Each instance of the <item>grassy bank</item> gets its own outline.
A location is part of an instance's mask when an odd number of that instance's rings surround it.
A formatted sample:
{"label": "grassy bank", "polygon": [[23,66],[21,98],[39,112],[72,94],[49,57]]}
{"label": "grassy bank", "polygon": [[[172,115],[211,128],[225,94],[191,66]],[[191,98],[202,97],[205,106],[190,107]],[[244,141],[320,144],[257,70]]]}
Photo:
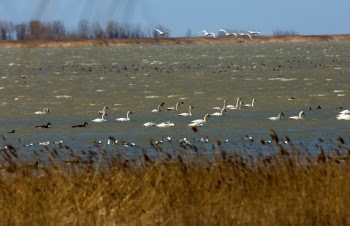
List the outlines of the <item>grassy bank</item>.
{"label": "grassy bank", "polygon": [[291,42],[314,42],[337,41],[350,41],[350,35],[345,34],[343,35],[301,35],[279,36],[257,36],[250,39],[247,37],[226,37],[224,36],[216,38],[190,37],[192,38],[146,38],[134,39],[130,38],[126,39],[98,39],[76,40],[60,40],[56,41],[36,40],[10,41],[0,41],[0,48],[34,48],[57,47],[73,47],[96,46],[122,46],[145,45],[164,45],[187,44],[206,44],[229,43],[268,43]]}
{"label": "grassy bank", "polygon": [[91,157],[83,159],[71,153],[65,161],[60,158],[57,150],[43,150],[49,158],[45,161],[35,163],[35,159],[29,160],[11,146],[1,149],[0,200],[0,224],[59,224],[138,225],[142,224],[177,225],[234,225],[238,224],[253,225],[337,225],[350,224],[350,171],[349,167],[350,155],[341,138],[337,151],[326,153],[322,151],[316,156],[312,156],[306,151],[298,151],[291,146],[287,148],[280,146],[277,154],[250,156],[222,150],[219,142],[213,146],[212,156],[202,155],[196,147],[180,144],[178,154],[171,154],[160,148],[154,147],[159,154],[157,158],[152,158],[144,152],[140,152],[140,158],[133,161],[124,159],[117,151],[107,159],[103,151],[85,154]]}

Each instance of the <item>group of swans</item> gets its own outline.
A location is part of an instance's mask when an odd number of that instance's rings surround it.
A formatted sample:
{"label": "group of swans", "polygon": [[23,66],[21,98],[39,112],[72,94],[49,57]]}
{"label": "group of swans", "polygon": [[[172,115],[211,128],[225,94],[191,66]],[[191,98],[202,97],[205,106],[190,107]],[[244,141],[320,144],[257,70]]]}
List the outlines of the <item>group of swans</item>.
{"label": "group of swans", "polygon": [[[297,116],[290,116],[289,119],[296,120],[300,120],[305,119],[302,117],[306,115],[305,114],[304,111],[300,111],[299,115]],[[267,119],[274,121],[281,120],[283,115],[284,116],[285,116],[283,112],[280,112],[277,117],[270,117]]]}
{"label": "group of swans", "polygon": [[345,109],[347,110],[344,110],[340,112],[339,113],[336,117],[338,121],[339,120],[350,120],[350,111],[349,109]]}
{"label": "group of swans", "polygon": [[[262,34],[261,32],[255,31],[249,31],[245,33],[243,32],[237,33],[239,34],[232,32],[228,32],[227,30],[223,29],[219,29],[219,32],[223,32],[224,34],[224,36],[235,36],[233,37],[242,36],[240,37],[246,36],[250,38],[251,39],[253,38],[251,37]],[[205,30],[200,31],[204,33],[202,34],[207,37],[208,36],[213,36],[211,37],[215,38],[215,34],[213,32],[209,32]]]}

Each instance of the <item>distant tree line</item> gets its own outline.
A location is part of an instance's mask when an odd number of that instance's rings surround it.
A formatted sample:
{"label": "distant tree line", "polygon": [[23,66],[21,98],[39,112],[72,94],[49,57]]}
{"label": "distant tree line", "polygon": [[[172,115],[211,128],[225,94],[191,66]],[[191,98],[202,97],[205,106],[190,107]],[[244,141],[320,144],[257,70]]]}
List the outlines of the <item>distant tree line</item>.
{"label": "distant tree line", "polygon": [[53,21],[45,22],[34,20],[27,23],[15,23],[7,21],[0,21],[0,40],[54,40],[77,39],[90,39],[113,38],[149,38],[156,35],[153,31],[144,29],[139,25],[133,25],[125,23],[121,23],[114,21],[110,21],[103,27],[98,22],[90,23],[86,20],[81,20],[76,28],[72,30],[68,30],[61,21]]}

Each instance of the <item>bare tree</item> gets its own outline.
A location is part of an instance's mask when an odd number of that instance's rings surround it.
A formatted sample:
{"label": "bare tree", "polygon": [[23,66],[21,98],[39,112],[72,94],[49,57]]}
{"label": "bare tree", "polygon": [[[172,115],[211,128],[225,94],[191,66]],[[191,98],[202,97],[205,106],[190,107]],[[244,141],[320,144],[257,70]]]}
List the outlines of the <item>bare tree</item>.
{"label": "bare tree", "polygon": [[78,27],[79,33],[80,38],[85,39],[86,39],[90,38],[90,34],[89,23],[87,20],[81,20],[79,23]]}
{"label": "bare tree", "polygon": [[104,31],[98,22],[95,22],[92,26],[92,31],[94,38],[99,38],[97,39],[105,38],[106,36]]}
{"label": "bare tree", "polygon": [[16,24],[15,27],[16,40],[23,40],[28,39],[28,36],[27,25],[23,23],[19,24]]}
{"label": "bare tree", "polygon": [[37,20],[34,20],[29,22],[29,39],[40,39],[42,35],[43,32],[42,31],[41,22]]}

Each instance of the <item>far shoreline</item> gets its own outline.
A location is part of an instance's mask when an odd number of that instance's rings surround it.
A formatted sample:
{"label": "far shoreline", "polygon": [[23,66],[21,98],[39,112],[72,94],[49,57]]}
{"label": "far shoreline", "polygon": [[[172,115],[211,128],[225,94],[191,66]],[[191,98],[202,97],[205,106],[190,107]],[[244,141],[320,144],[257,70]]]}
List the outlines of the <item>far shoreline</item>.
{"label": "far shoreline", "polygon": [[124,39],[91,39],[69,40],[57,40],[53,41],[49,40],[32,40],[10,41],[0,41],[0,48],[42,48],[65,47],[86,47],[109,46],[115,46],[160,45],[175,45],[198,44],[204,44],[249,43],[289,43],[312,42],[346,41],[350,41],[350,34],[343,34],[339,35],[301,35],[279,36],[256,36],[251,39],[248,37],[243,37],[223,36],[215,38],[209,37],[190,37],[168,38],[152,38],[130,39],[132,38]]}

